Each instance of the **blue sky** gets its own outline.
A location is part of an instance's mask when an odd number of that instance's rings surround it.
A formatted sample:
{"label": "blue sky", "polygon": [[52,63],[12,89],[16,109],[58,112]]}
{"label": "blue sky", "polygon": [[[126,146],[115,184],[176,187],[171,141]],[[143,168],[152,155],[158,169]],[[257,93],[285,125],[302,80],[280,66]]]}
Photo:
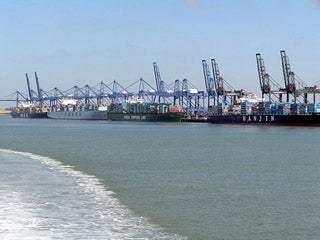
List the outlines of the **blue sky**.
{"label": "blue sky", "polygon": [[292,70],[305,82],[311,85],[320,80],[320,0],[173,0],[119,0],[115,1],[97,0],[12,0],[0,2],[0,61],[1,65],[0,80],[2,84],[0,91],[0,98],[18,90],[26,93],[25,72],[32,80],[32,86],[35,90],[33,72],[38,72],[41,88],[48,91],[56,87],[63,89],[68,89],[75,85],[81,87],[87,84],[94,86],[101,81],[107,83],[116,80],[125,87],[142,77],[154,86],[154,80],[152,62],[156,61],[160,69],[162,79],[169,84],[175,80],[187,78],[194,86],[201,90],[205,90],[201,61],[215,58],[219,65],[221,76],[237,89],[245,89],[260,95],[255,55],[259,51],[265,61],[267,72],[283,86],[283,81],[280,56],[280,50],[285,50],[290,60]]}

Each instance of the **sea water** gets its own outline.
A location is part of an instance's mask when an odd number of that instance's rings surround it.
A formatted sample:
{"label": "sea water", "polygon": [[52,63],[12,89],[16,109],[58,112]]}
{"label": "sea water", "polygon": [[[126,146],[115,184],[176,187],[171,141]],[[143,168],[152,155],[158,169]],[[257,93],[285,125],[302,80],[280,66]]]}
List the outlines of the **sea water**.
{"label": "sea water", "polygon": [[318,145],[320,128],[306,127],[241,126],[186,123],[140,123],[97,121],[72,121],[41,119],[13,119],[9,117],[0,117],[0,239],[320,239],[320,150]]}

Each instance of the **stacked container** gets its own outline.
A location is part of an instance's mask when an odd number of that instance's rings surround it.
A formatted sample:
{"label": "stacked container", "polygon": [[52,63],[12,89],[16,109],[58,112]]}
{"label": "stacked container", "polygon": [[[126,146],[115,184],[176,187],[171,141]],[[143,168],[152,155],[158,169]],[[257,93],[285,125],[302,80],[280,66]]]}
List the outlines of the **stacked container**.
{"label": "stacked container", "polygon": [[259,112],[259,108],[256,106],[252,106],[251,109],[251,113],[255,115],[257,115]]}
{"label": "stacked container", "polygon": [[265,114],[271,114],[271,102],[266,102],[265,105]]}
{"label": "stacked container", "polygon": [[315,104],[308,104],[308,113],[315,113]]}
{"label": "stacked container", "polygon": [[298,104],[294,103],[290,105],[290,112],[293,113],[297,113],[298,111]]}
{"label": "stacked container", "polygon": [[276,105],[272,105],[271,108],[271,114],[277,114],[278,110],[278,106]]}
{"label": "stacked container", "polygon": [[248,103],[246,102],[242,102],[241,105],[241,111],[240,109],[241,115],[246,115],[247,113],[247,109]]}
{"label": "stacked container", "polygon": [[259,102],[258,107],[259,105],[259,113],[260,115],[265,113],[265,103],[263,102]]}
{"label": "stacked container", "polygon": [[218,110],[218,114],[221,115],[222,113],[222,108],[223,110],[222,105],[222,103],[219,103]]}
{"label": "stacked container", "polygon": [[300,105],[299,108],[299,113],[302,114],[306,114],[307,112],[307,106],[305,105]]}
{"label": "stacked container", "polygon": [[277,110],[277,114],[284,114],[284,105],[282,104],[280,105],[278,105]]}

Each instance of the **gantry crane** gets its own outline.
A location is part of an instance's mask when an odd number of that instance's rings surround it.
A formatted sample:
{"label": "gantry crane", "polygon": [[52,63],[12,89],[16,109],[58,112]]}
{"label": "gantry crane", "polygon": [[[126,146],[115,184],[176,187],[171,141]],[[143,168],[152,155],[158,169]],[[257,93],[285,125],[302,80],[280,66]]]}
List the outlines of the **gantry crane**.
{"label": "gantry crane", "polygon": [[[215,59],[211,59],[212,68],[213,74],[215,81],[216,92],[217,98],[217,103],[219,106],[219,100],[220,96],[222,98],[222,102],[225,103],[227,97],[230,97],[231,102],[235,104],[236,98],[239,98],[243,96],[244,92],[241,88],[241,90],[235,90],[224,78],[220,76],[220,73],[218,65]],[[227,89],[226,91],[225,87],[226,85]]]}
{"label": "gantry crane", "polygon": [[37,90],[37,96],[40,107],[44,106],[43,105],[43,97],[41,93],[42,92],[40,88],[38,77],[36,72],[34,73],[35,75]]}
{"label": "gantry crane", "polygon": [[164,81],[161,80],[161,77],[159,68],[156,62],[153,62],[154,73],[156,84],[158,98],[159,104],[161,101],[161,97],[164,98],[165,92],[164,85]]}
{"label": "gantry crane", "polygon": [[284,50],[282,50],[280,51],[282,66],[283,74],[285,86],[285,88],[287,95],[287,102],[289,102],[289,95],[292,95],[294,99],[295,102],[296,100],[296,86],[294,74],[291,70],[288,57],[287,56]]}
{"label": "gantry crane", "polygon": [[204,76],[206,88],[208,100],[208,108],[211,104],[210,105],[210,100],[213,99],[214,101],[213,105],[215,105],[215,100],[216,93],[214,89],[215,86],[214,79],[211,75],[208,64],[207,65],[206,60],[202,60],[202,64]]}
{"label": "gantry crane", "polygon": [[[174,98],[173,103],[176,105],[177,104],[181,105],[181,101],[182,91],[181,84],[179,79],[176,79],[174,83]],[[178,104],[177,102],[178,99]]]}
{"label": "gantry crane", "polygon": [[221,95],[222,99],[222,102],[225,103],[226,101],[226,91],[224,87],[224,79],[220,76],[220,72],[219,69],[218,64],[217,64],[215,59],[211,59],[212,70],[213,74],[216,91],[217,97],[217,103],[219,106],[219,101]]}
{"label": "gantry crane", "polygon": [[[281,103],[282,99],[282,95],[286,93],[285,89],[281,88],[280,84],[273,80],[269,74],[266,71],[263,58],[262,58],[260,53],[257,53],[256,56],[258,74],[260,85],[260,86],[262,94],[262,98],[264,98],[264,95],[267,94],[269,99],[270,102],[273,94]],[[278,89],[273,89],[273,87],[275,87]]]}
{"label": "gantry crane", "polygon": [[296,102],[301,95],[303,96],[303,101],[306,105],[308,102],[308,94],[313,94],[313,101],[315,104],[315,95],[316,93],[320,93],[319,88],[318,90],[316,86],[309,87],[300,79],[296,76],[294,72],[290,69],[289,59],[284,50],[281,50],[280,52],[282,64],[283,73],[285,84],[287,95],[287,101],[289,101],[289,95],[292,95],[293,97],[294,102]]}
{"label": "gantry crane", "polygon": [[28,91],[29,101],[32,102],[33,100],[32,90],[31,90],[29,78],[27,73],[25,74],[26,76],[27,85]]}

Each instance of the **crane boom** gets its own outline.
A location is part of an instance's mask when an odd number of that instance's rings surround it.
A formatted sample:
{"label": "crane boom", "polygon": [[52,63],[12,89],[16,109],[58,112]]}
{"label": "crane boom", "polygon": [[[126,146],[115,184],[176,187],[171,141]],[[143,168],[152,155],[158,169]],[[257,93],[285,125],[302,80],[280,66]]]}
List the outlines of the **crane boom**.
{"label": "crane boom", "polygon": [[295,74],[291,71],[288,57],[283,49],[280,52],[281,57],[283,74],[284,78],[285,86],[287,94],[287,101],[289,101],[289,94],[291,94],[295,95],[296,87],[294,75]]}
{"label": "crane boom", "polygon": [[204,76],[206,87],[207,92],[209,96],[213,96],[214,94],[214,78],[211,76],[208,64],[207,65],[206,60],[202,60],[202,63]]}
{"label": "crane boom", "polygon": [[260,53],[257,53],[256,56],[257,66],[259,79],[260,83],[260,87],[262,92],[262,99],[264,96],[264,94],[270,94],[271,92],[271,88],[269,76],[266,72],[265,65],[264,66],[264,61],[262,58]]}
{"label": "crane boom", "polygon": [[211,59],[212,68],[213,74],[215,81],[215,85],[218,97],[221,96],[225,95],[224,84],[224,80],[220,75],[220,74],[219,70],[218,65],[215,60],[216,59]]}
{"label": "crane boom", "polygon": [[154,74],[156,82],[157,91],[160,91],[160,86],[161,82],[162,82],[159,68],[156,62],[153,62]]}
{"label": "crane boom", "polygon": [[36,71],[34,74],[35,74],[36,84],[37,88],[37,92],[40,105],[41,107],[42,105],[42,100],[41,91],[38,78]]}
{"label": "crane boom", "polygon": [[30,103],[33,99],[32,98],[32,92],[30,86],[29,77],[28,79],[28,74],[27,73],[25,74],[26,76],[27,85],[29,97]]}
{"label": "crane boom", "polygon": [[208,64],[207,64],[206,60],[202,60],[202,64],[204,76],[205,81],[206,89],[208,96],[208,106],[210,106],[210,97],[213,97],[215,101],[215,94],[214,87],[215,83],[214,82],[214,78],[211,76]]}

